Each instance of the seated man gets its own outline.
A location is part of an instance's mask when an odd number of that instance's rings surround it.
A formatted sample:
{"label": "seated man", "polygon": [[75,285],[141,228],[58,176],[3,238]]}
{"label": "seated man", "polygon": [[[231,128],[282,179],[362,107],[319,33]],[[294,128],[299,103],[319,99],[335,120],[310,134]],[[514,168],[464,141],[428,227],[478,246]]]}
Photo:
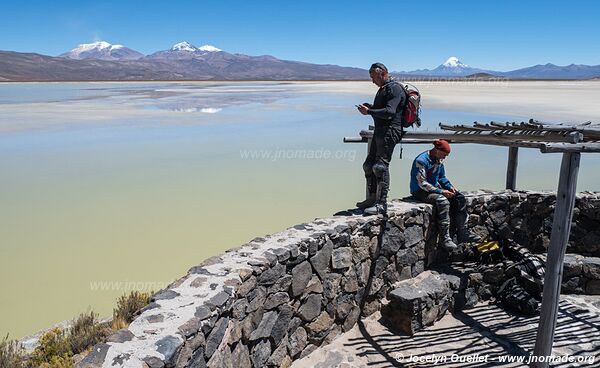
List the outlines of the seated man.
{"label": "seated man", "polygon": [[464,195],[455,189],[445,175],[443,161],[450,153],[451,149],[449,143],[443,140],[436,140],[433,148],[418,155],[414,160],[411,171],[410,189],[412,196],[423,202],[432,204],[436,207],[441,246],[448,251],[454,250],[458,247],[453,241],[449,233],[450,225],[450,212],[452,212],[456,227],[458,231],[458,243],[481,241],[479,236],[470,234],[466,227],[467,214],[466,209],[466,201]]}

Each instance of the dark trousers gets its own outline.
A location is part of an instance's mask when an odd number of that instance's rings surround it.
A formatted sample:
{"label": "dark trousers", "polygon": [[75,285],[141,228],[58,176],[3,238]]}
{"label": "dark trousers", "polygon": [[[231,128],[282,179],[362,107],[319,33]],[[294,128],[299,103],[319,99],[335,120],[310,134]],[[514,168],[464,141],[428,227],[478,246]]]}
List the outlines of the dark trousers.
{"label": "dark trousers", "polygon": [[466,199],[462,193],[458,192],[450,199],[446,198],[444,195],[436,193],[427,192],[421,189],[411,194],[420,201],[434,205],[437,214],[437,218],[441,226],[450,225],[450,217],[454,220],[456,228],[460,229],[464,228],[467,217],[466,206]]}
{"label": "dark trousers", "polygon": [[376,129],[373,137],[369,151],[363,166],[370,196],[377,195],[376,201],[381,204],[385,204],[389,188],[389,164],[392,158],[395,145],[400,142],[402,135],[400,128],[390,127],[383,129]]}

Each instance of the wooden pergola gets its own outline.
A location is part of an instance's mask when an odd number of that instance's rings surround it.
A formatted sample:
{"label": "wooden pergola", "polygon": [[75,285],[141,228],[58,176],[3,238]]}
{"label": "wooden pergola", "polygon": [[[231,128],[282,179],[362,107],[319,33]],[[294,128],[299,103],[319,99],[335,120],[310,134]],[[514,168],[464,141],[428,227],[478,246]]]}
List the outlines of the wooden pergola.
{"label": "wooden pergola", "polygon": [[[484,124],[476,122],[471,125],[453,125],[440,123],[441,132],[415,131],[405,132],[402,144],[422,144],[431,143],[437,139],[444,139],[451,143],[470,143],[508,147],[508,159],[506,179],[506,189],[515,190],[519,148],[537,148],[543,153],[562,153],[562,157],[556,203],[548,253],[540,317],[534,351],[535,356],[551,356],[557,319],[564,258],[570,233],[573,211],[575,203],[576,189],[581,153],[600,152],[600,124],[585,123],[581,124],[548,124],[533,120],[528,122],[514,123],[504,123],[492,122]],[[371,126],[369,130],[360,132],[360,137],[344,137],[344,143],[371,143],[373,131]],[[532,367],[548,367],[548,362],[532,363]]]}

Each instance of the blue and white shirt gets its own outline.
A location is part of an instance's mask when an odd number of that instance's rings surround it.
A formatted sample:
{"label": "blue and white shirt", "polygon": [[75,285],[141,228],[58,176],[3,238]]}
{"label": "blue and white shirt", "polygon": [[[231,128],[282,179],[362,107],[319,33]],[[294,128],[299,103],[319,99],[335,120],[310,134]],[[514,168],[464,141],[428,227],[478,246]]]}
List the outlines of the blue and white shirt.
{"label": "blue and white shirt", "polygon": [[443,189],[450,190],[452,185],[445,175],[445,171],[443,163],[438,162],[429,156],[429,151],[425,151],[417,156],[414,161],[411,169],[410,192],[414,193],[421,189],[427,192],[437,193],[441,194]]}

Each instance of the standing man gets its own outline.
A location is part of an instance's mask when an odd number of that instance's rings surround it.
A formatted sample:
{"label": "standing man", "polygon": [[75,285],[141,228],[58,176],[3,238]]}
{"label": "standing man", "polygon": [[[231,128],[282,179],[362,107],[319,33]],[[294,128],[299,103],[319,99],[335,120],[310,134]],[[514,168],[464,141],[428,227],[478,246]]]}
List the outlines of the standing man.
{"label": "standing man", "polygon": [[435,140],[433,148],[418,155],[414,160],[411,171],[410,188],[412,196],[423,202],[433,204],[436,209],[439,229],[440,245],[448,251],[458,248],[450,236],[450,213],[455,223],[458,234],[458,243],[480,241],[481,237],[471,234],[466,227],[467,214],[466,209],[466,201],[464,195],[457,190],[446,177],[443,161],[451,152],[450,144],[444,140]]}
{"label": "standing man", "polygon": [[358,208],[364,209],[364,214],[387,214],[387,196],[389,189],[389,166],[395,145],[402,139],[402,128],[401,124],[402,114],[406,99],[406,94],[402,86],[390,78],[386,67],[381,63],[374,63],[368,70],[373,83],[379,87],[378,91],[372,104],[366,103],[356,106],[362,115],[371,115],[374,121],[375,129],[369,152],[363,166],[367,183],[368,193],[365,200],[356,204]]}

